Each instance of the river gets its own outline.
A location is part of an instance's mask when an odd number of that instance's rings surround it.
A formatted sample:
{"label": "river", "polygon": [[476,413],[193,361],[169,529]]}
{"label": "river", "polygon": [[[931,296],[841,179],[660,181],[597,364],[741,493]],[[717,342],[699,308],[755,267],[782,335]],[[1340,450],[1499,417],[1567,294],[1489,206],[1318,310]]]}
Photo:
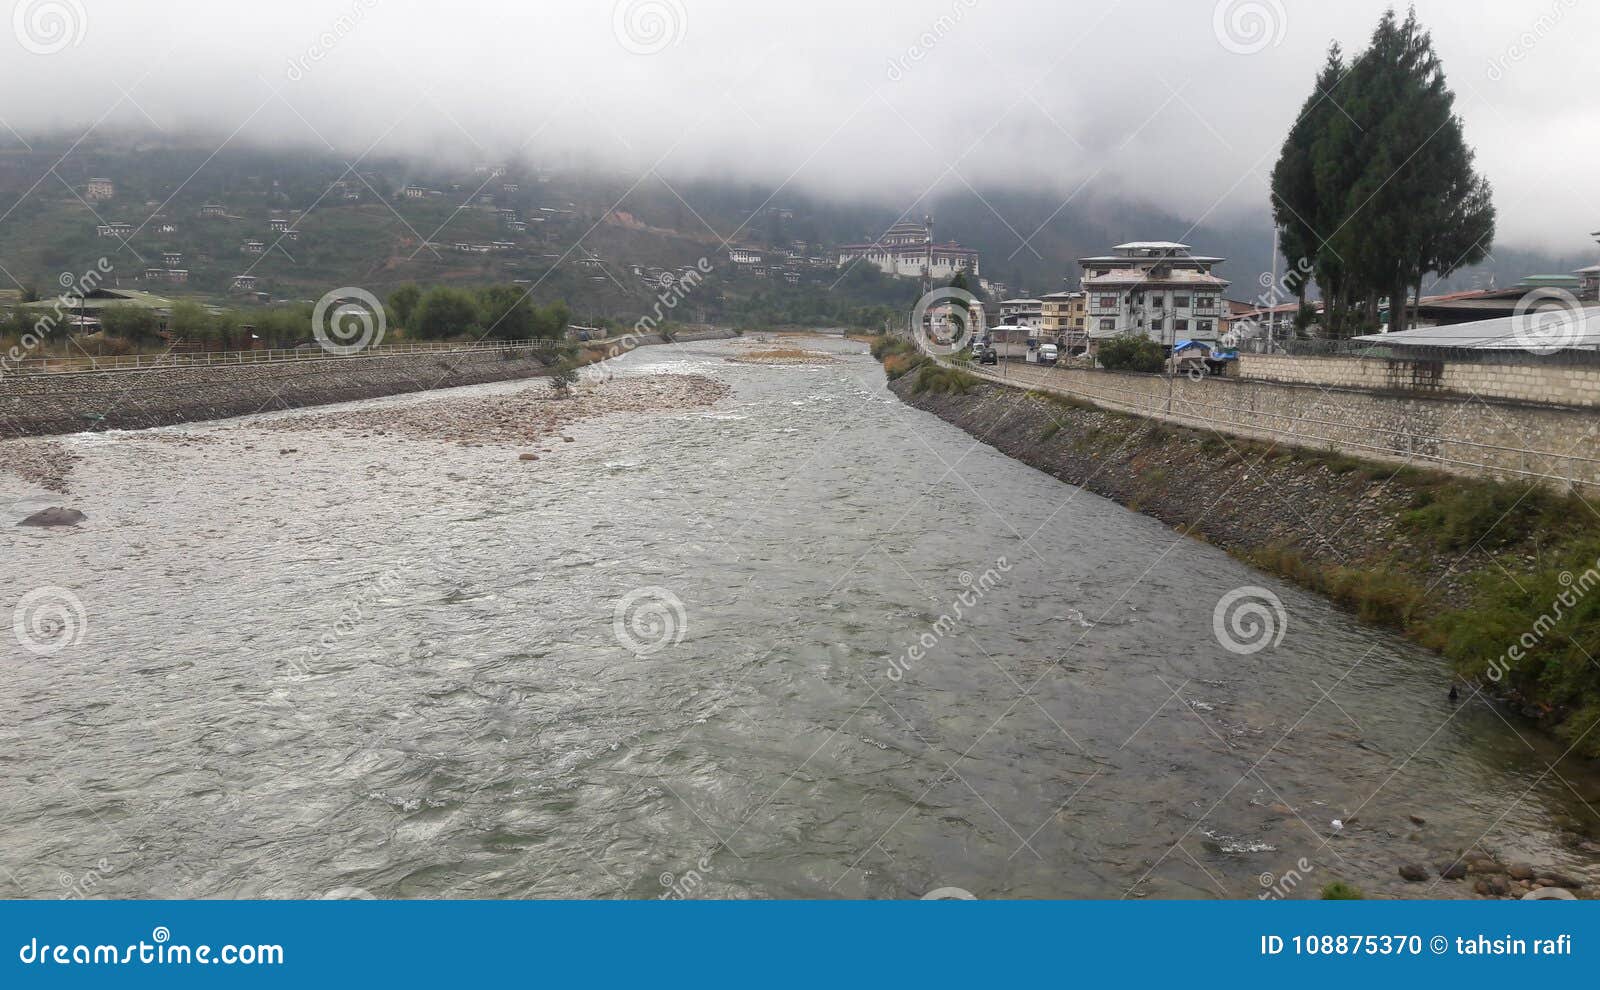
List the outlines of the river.
{"label": "river", "polygon": [[[733,391],[714,407],[586,419],[537,463],[518,462],[516,447],[268,430],[272,416],[67,440],[80,458],[66,499],[1,478],[5,586],[66,589],[81,605],[71,647],[40,657],[14,648],[0,670],[0,891],[6,897],[918,897],[940,890],[986,898],[1305,897],[1338,878],[1377,896],[1470,897],[1470,882],[1405,883],[1395,868],[1473,847],[1600,880],[1581,838],[1594,839],[1600,777],[1562,756],[1563,747],[1480,699],[1451,704],[1445,662],[1160,524],[1018,463],[892,396],[862,344],[827,340],[836,363],[788,367],[728,363],[746,341],[644,348],[614,363],[620,376],[712,375]],[[1281,641],[1249,655],[1224,648],[1212,625],[1219,598],[1253,586],[1282,600]],[[51,503],[79,507],[90,521],[76,530],[20,530],[11,523]],[[524,382],[457,389],[467,396],[512,393]],[[406,396],[353,404],[363,410],[424,400]]]}

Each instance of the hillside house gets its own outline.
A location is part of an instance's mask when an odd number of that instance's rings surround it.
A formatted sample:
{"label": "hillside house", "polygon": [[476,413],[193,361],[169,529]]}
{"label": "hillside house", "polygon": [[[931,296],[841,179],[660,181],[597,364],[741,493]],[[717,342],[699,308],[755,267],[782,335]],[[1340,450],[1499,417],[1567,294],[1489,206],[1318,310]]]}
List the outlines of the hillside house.
{"label": "hillside house", "polygon": [[93,202],[109,200],[115,198],[115,186],[113,180],[106,178],[90,178],[86,186],[85,197],[88,201]]}

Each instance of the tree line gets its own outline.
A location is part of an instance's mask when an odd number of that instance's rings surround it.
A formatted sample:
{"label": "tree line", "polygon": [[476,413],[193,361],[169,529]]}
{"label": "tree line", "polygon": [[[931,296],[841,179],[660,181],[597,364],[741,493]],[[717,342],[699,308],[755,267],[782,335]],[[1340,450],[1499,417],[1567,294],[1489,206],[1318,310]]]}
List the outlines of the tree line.
{"label": "tree line", "polygon": [[408,283],[391,292],[385,303],[389,325],[401,328],[411,337],[436,340],[460,336],[505,340],[560,337],[571,323],[571,311],[564,301],[542,306],[534,304],[526,290],[514,285],[493,285],[474,289],[440,286],[425,289]]}
{"label": "tree line", "polygon": [[[1390,330],[1405,330],[1430,273],[1442,279],[1487,257],[1494,236],[1496,216],[1489,182],[1474,171],[1474,150],[1469,147],[1430,35],[1418,24],[1414,9],[1401,22],[1392,9],[1383,15],[1366,50],[1347,61],[1338,43],[1331,46],[1312,90],[1285,140],[1271,179],[1273,214],[1280,233],[1280,248],[1294,270],[1301,259],[1307,260],[1325,308],[1321,327],[1333,338],[1377,330],[1383,297],[1390,302]],[[1302,278],[1293,286],[1304,308],[1308,286]]]}
{"label": "tree line", "polygon": [[[423,288],[409,283],[393,291],[384,304],[388,336],[406,339],[446,340],[451,338],[513,340],[561,337],[572,317],[566,303],[534,304],[523,288],[513,285],[494,285],[470,289],[445,286]],[[97,312],[105,340],[138,346],[160,343],[164,328],[169,339],[214,350],[248,349],[256,346],[287,349],[314,343],[314,305],[303,303],[243,309],[209,307],[191,299],[175,301],[165,318],[154,308],[129,303],[105,306]],[[0,340],[18,340],[33,329],[39,314],[19,307],[0,316]]]}

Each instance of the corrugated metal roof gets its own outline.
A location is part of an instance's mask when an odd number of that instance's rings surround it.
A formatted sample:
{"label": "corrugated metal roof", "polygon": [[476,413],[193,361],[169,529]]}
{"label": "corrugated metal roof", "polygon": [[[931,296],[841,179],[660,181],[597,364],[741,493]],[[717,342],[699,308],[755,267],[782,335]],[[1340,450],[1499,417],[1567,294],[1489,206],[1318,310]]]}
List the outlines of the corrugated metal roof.
{"label": "corrugated metal roof", "polygon": [[1392,333],[1367,335],[1355,338],[1361,342],[1390,345],[1546,352],[1569,349],[1600,350],[1600,306],[1576,310],[1555,307],[1514,316],[1445,326],[1421,328]]}

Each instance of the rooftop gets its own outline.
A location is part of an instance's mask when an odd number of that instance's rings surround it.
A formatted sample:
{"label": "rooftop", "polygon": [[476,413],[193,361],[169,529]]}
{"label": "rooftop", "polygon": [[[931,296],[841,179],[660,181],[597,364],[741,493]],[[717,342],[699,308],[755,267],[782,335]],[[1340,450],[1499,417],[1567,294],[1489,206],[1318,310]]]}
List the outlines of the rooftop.
{"label": "rooftop", "polygon": [[1103,275],[1086,276],[1082,281],[1086,290],[1102,286],[1119,286],[1145,284],[1181,284],[1202,287],[1224,287],[1230,284],[1227,280],[1211,274],[1187,268],[1175,268],[1161,277],[1153,277],[1148,268],[1120,268],[1111,270]]}
{"label": "rooftop", "polygon": [[1554,310],[1542,318],[1526,315],[1499,318],[1446,326],[1420,328],[1392,333],[1361,336],[1354,339],[1367,343],[1495,350],[1600,349],[1600,307],[1591,306],[1575,312]]}

